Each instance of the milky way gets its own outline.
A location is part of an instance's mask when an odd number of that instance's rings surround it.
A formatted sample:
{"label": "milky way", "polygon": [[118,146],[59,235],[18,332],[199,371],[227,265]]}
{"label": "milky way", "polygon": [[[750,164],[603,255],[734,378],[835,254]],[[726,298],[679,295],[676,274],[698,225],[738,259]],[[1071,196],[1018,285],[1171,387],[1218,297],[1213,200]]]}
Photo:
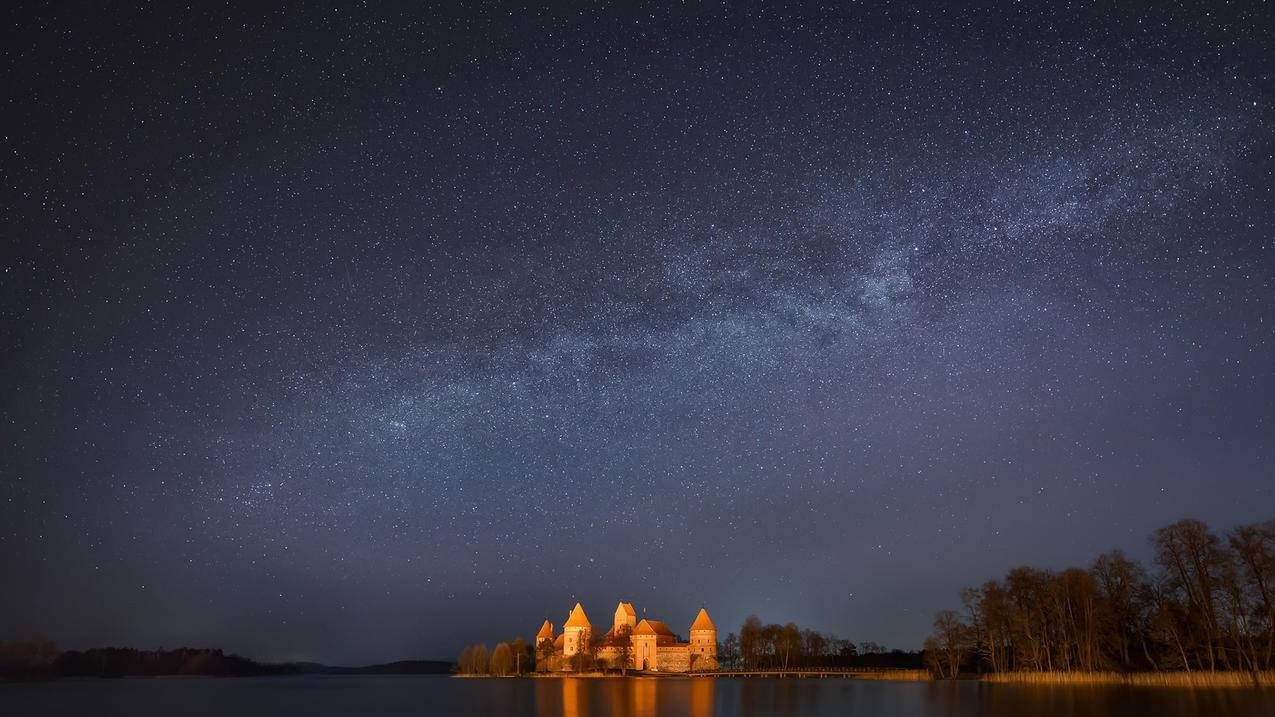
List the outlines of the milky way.
{"label": "milky way", "polygon": [[1268,517],[1275,502],[1275,325],[1269,9],[931,11],[923,7],[779,12],[745,4],[681,12],[519,13],[487,8],[449,17],[325,9],[196,13],[164,9],[16,10],[7,24],[3,58],[10,77],[4,159],[3,348],[0,568],[0,639],[43,632],[68,646],[213,644],[265,658],[353,661],[450,656],[464,643],[529,635],[546,616],[558,623],[577,598],[602,617],[622,598],[678,626],[705,604],[725,632],[749,614],[915,649],[935,609],[953,604],[959,588],[1023,562],[1064,568],[1112,546],[1143,555],[1150,529],[1188,514],[1222,527]]}

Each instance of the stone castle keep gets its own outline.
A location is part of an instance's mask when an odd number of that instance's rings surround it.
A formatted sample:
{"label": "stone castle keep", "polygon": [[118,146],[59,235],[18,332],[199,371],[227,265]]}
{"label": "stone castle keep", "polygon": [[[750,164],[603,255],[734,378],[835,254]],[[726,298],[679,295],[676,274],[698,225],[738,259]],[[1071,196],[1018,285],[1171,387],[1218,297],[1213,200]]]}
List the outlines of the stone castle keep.
{"label": "stone castle keep", "polygon": [[592,627],[580,603],[576,603],[562,627],[563,633],[555,636],[553,625],[546,619],[536,637],[536,668],[540,671],[560,671],[579,669],[588,657],[600,668],[618,669],[624,667],[635,670],[665,672],[687,672],[717,669],[717,632],[705,609],[700,610],[689,629],[690,642],[679,642],[677,636],[663,622],[646,619],[638,621],[632,603],[620,602],[616,609],[613,624],[606,634],[595,641]]}

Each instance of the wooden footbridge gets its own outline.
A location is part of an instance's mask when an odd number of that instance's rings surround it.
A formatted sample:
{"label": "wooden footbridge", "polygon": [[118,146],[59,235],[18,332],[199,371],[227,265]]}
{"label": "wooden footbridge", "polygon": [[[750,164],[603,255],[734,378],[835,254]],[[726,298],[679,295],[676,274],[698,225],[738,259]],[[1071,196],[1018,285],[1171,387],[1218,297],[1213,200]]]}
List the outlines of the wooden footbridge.
{"label": "wooden footbridge", "polygon": [[884,680],[909,680],[928,679],[929,675],[924,670],[901,669],[861,668],[779,668],[775,669],[754,669],[707,671],[696,671],[684,674],[693,677],[740,677],[753,678],[764,677],[787,678],[854,678]]}

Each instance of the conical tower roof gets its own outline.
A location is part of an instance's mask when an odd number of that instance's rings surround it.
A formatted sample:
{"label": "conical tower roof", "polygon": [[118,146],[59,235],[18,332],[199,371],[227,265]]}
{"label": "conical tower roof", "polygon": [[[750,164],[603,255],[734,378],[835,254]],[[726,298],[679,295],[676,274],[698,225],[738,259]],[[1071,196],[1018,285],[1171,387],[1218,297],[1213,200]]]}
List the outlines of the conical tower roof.
{"label": "conical tower roof", "polygon": [[690,628],[690,631],[707,630],[716,630],[715,626],[712,622],[704,608],[702,607]]}
{"label": "conical tower roof", "polygon": [[569,618],[564,624],[563,628],[572,627],[582,627],[591,629],[591,625],[583,609],[581,604],[577,602],[570,614]]}
{"label": "conical tower roof", "polygon": [[548,619],[546,619],[536,637],[537,642],[543,639],[553,639],[554,634],[552,625]]}

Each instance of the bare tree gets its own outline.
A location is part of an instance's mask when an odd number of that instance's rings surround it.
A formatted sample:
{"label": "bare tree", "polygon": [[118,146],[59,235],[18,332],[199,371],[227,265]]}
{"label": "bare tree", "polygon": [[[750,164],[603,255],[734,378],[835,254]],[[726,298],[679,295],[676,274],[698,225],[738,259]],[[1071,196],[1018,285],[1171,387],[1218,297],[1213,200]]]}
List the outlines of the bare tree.
{"label": "bare tree", "polygon": [[[1237,670],[1257,672],[1271,669],[1275,651],[1275,520],[1238,527],[1226,534],[1224,542],[1201,521],[1183,520],[1157,530],[1152,536],[1157,571],[1150,573],[1119,550],[1101,554],[1088,569],[1072,568],[1056,572],[1021,566],[1010,570],[1002,581],[990,581],[960,593],[968,614],[969,646],[979,658],[980,669],[1037,671],[1156,670]],[[953,675],[951,629],[954,621],[944,614],[926,646],[934,674]]]}
{"label": "bare tree", "polygon": [[489,666],[489,658],[486,645],[478,644],[467,647],[463,650],[458,660],[457,667],[459,673],[471,675],[487,674]]}
{"label": "bare tree", "polygon": [[732,669],[739,667],[740,651],[740,639],[735,633],[731,632],[727,636],[719,651],[720,656],[724,667]]}
{"label": "bare tree", "polygon": [[1218,538],[1205,524],[1197,520],[1186,519],[1157,530],[1153,538],[1157,564],[1163,568],[1170,579],[1170,586],[1183,594],[1188,608],[1188,620],[1194,638],[1203,643],[1204,664],[1210,671],[1216,670],[1220,663],[1223,668],[1229,668],[1229,661],[1222,643],[1217,604],[1217,589],[1221,556]]}
{"label": "bare tree", "polygon": [[931,659],[931,667],[937,666],[938,676],[953,679],[959,675],[961,666],[970,652],[971,640],[971,631],[956,612],[951,610],[943,610],[936,614],[934,622],[934,632],[926,642],[926,655],[935,655]]}
{"label": "bare tree", "polygon": [[764,649],[763,627],[760,619],[755,615],[749,615],[743,624],[739,636],[741,657],[745,668],[755,668],[760,666]]}
{"label": "bare tree", "polygon": [[779,628],[775,633],[775,652],[781,663],[783,669],[789,668],[790,664],[800,657],[802,642],[802,633],[796,624],[790,622]]}
{"label": "bare tree", "polygon": [[515,666],[515,660],[513,652],[509,644],[505,642],[497,643],[490,657],[489,670],[490,674],[498,676],[506,676],[514,672]]}
{"label": "bare tree", "polygon": [[1272,660],[1275,649],[1275,520],[1238,527],[1228,535],[1228,542],[1237,562],[1247,589],[1251,592],[1254,603],[1253,623],[1250,629],[1257,636],[1253,658],[1255,669],[1270,670],[1275,664]]}
{"label": "bare tree", "polygon": [[1094,562],[1090,570],[1100,590],[1102,600],[1100,616],[1101,630],[1106,651],[1114,663],[1123,666],[1133,665],[1133,652],[1135,643],[1146,643],[1139,637],[1144,623],[1143,610],[1139,596],[1144,592],[1147,579],[1143,569],[1119,550],[1113,550],[1099,556]]}

